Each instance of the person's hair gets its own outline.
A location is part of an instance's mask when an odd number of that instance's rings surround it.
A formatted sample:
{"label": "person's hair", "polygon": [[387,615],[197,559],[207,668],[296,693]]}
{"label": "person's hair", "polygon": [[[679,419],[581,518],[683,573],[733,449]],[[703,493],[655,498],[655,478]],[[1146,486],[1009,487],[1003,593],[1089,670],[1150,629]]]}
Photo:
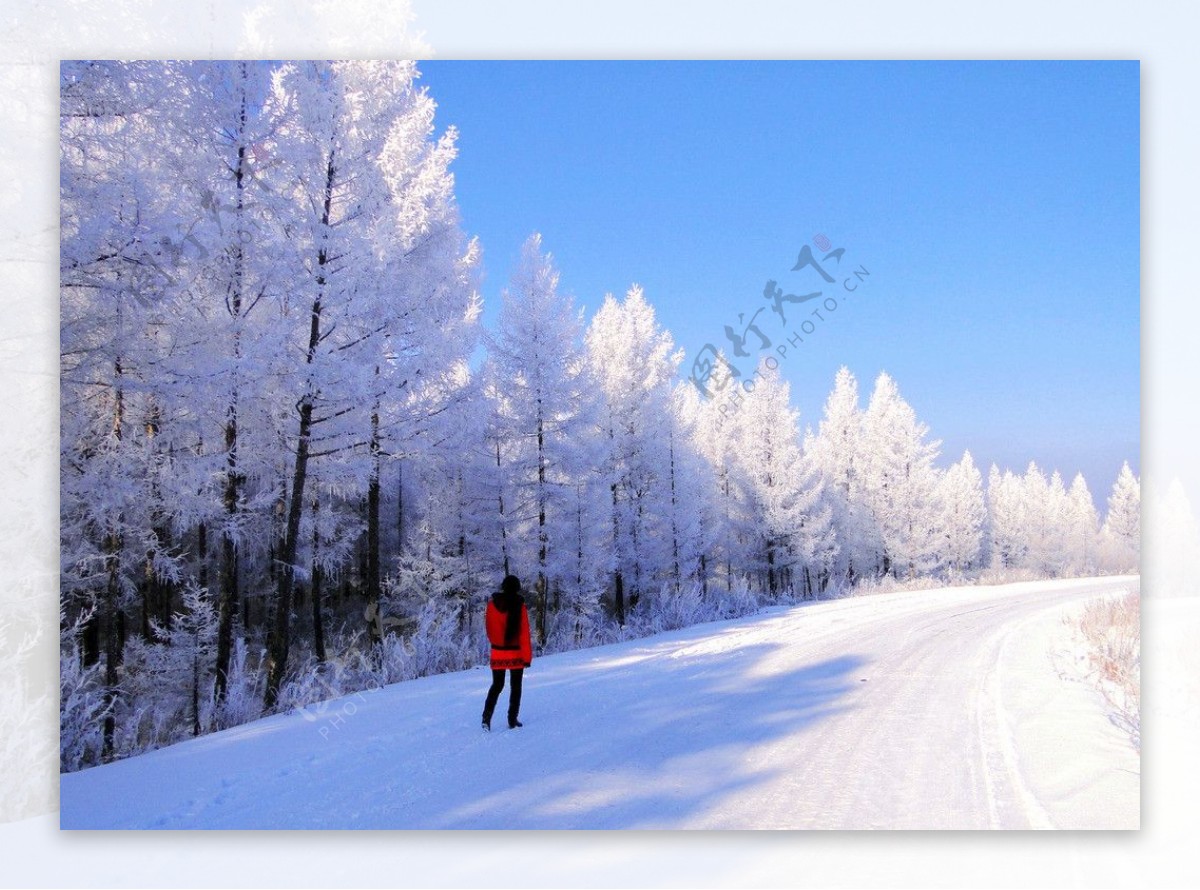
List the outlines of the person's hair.
{"label": "person's hair", "polygon": [[513,575],[507,575],[501,583],[501,597],[506,614],[505,641],[506,645],[518,645],[518,638],[520,630],[521,604],[520,594],[521,584],[519,578]]}

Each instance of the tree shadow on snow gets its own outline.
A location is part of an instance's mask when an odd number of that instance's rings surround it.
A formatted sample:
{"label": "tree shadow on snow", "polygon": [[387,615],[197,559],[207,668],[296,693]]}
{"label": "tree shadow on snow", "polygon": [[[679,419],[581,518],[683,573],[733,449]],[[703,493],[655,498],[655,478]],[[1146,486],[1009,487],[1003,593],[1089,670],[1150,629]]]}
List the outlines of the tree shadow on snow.
{"label": "tree shadow on snow", "polygon": [[[803,768],[803,743],[793,738],[828,717],[850,707],[865,659],[852,655],[791,667],[784,643],[722,647],[659,639],[625,657],[593,657],[583,664],[585,653],[571,653],[561,665],[544,662],[544,674],[528,671],[522,717],[529,725],[514,733],[501,729],[480,752],[481,772],[470,799],[446,804],[423,828],[593,829],[600,828],[677,828],[715,818],[734,828],[741,819],[737,812],[722,813],[722,804],[733,799],[752,812],[755,794],[772,794]],[[493,721],[502,728],[507,689]],[[771,827],[750,816],[742,827]]]}

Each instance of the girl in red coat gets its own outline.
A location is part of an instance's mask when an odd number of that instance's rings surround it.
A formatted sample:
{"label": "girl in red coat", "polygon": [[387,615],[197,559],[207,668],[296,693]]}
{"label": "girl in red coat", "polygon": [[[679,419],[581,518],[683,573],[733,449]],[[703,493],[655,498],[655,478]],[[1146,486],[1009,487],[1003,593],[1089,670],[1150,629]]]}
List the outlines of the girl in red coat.
{"label": "girl in red coat", "polygon": [[482,729],[490,732],[490,721],[505,681],[505,670],[511,671],[511,684],[508,713],[509,728],[517,728],[523,725],[518,719],[522,687],[523,669],[531,665],[532,656],[528,612],[521,594],[521,584],[517,577],[509,575],[502,582],[501,589],[489,600],[486,611],[486,631],[491,647],[492,684],[488,691],[482,717]]}

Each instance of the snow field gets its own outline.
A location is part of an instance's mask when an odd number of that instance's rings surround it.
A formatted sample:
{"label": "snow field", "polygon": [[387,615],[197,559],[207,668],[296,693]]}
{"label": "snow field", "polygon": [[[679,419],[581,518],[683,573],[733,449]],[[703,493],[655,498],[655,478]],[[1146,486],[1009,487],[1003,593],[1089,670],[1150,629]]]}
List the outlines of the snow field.
{"label": "snow field", "polygon": [[479,731],[478,718],[489,677],[482,669],[428,677],[338,699],[304,712],[280,715],[62,778],[62,828],[609,828],[1137,828],[1139,757],[1105,715],[1098,692],[1058,675],[1052,655],[1064,639],[1063,610],[1129,584],[1129,578],[1104,578],[885,594],[768,610],[754,617],[691,627],[650,638],[538,659],[527,673],[521,730]]}

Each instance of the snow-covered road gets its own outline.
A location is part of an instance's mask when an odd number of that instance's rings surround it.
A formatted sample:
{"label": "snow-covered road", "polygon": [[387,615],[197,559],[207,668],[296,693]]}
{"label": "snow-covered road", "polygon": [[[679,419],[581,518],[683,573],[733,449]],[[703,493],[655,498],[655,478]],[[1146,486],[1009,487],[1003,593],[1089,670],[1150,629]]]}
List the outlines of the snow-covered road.
{"label": "snow-covered road", "polygon": [[1137,828],[1139,823],[1140,759],[1125,736],[1107,720],[1098,693],[1058,672],[1067,635],[1062,614],[1086,599],[1127,589],[1131,578],[1104,578],[873,595],[770,611],[751,618],[703,625],[643,640],[538,659],[526,676],[523,729],[481,733],[477,720],[489,677],[481,670],[431,677],[341,699],[309,713],[276,716],[117,763],[61,777],[61,825],[72,828]]}

